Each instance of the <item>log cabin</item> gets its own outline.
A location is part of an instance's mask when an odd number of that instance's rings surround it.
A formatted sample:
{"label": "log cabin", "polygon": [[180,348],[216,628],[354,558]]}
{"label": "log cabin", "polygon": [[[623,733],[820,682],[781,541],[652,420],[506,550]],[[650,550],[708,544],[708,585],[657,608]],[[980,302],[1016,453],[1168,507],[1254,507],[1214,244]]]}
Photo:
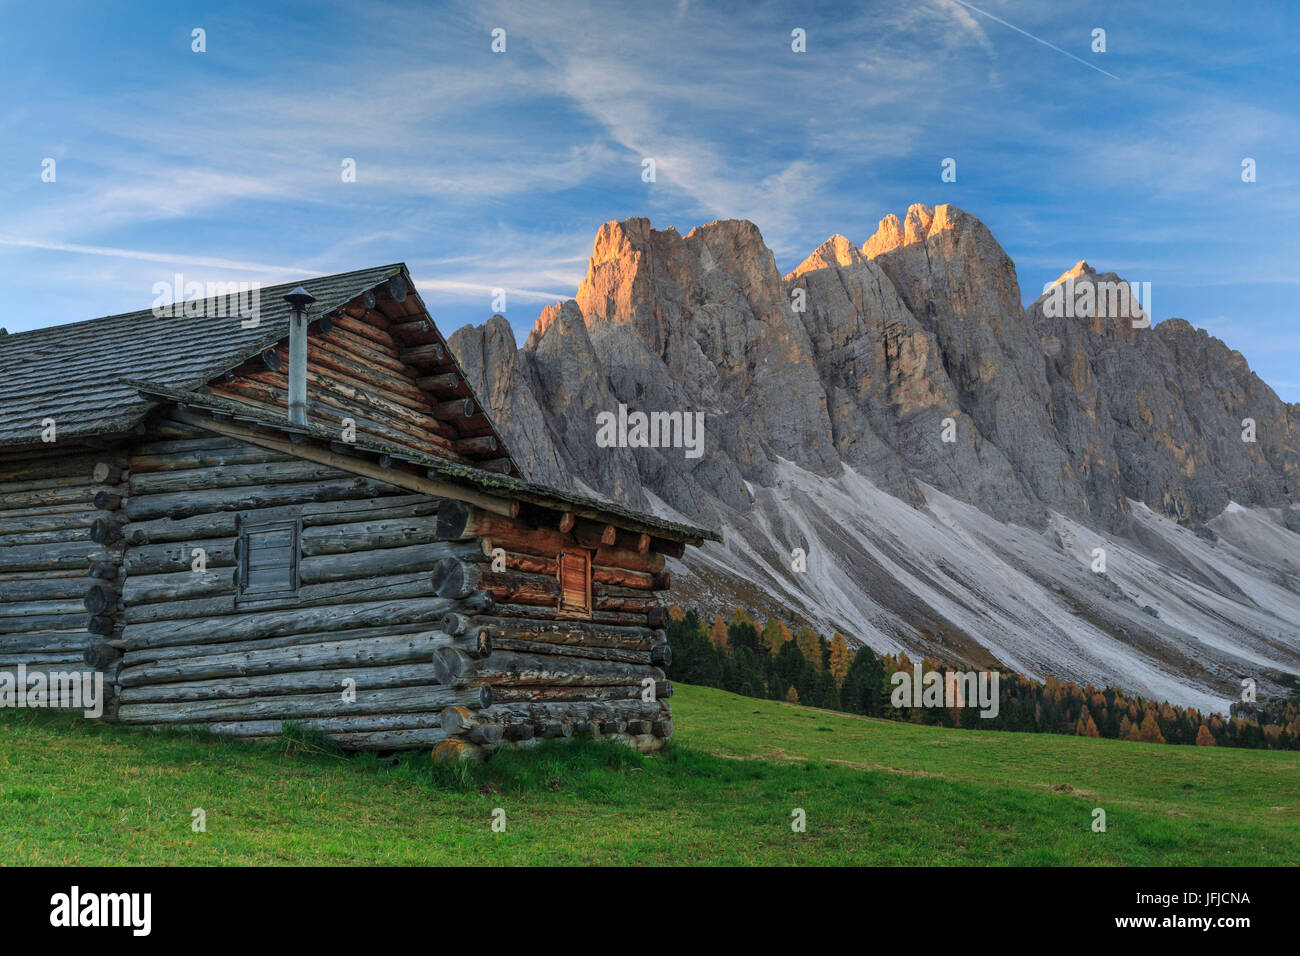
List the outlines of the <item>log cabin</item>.
{"label": "log cabin", "polygon": [[244,738],[274,739],[289,722],[321,732],[345,749],[431,748],[439,756],[479,756],[484,748],[585,734],[613,738],[651,752],[673,734],[663,594],[671,584],[665,561],[717,534],[527,480],[424,305],[405,266],[398,264],[264,289],[255,316],[243,317],[210,298],[160,319],[156,309],[0,336],[0,672],[95,670],[111,690],[106,719],[160,728],[199,727]]}

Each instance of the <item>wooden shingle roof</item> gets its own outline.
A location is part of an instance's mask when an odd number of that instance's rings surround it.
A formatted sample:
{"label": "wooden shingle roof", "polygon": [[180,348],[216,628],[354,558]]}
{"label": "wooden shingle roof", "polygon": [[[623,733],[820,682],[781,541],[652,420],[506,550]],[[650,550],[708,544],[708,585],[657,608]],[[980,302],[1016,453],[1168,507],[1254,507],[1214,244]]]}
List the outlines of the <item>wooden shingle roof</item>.
{"label": "wooden shingle roof", "polygon": [[238,316],[214,317],[206,314],[217,310],[205,308],[203,316],[161,318],[146,310],[0,336],[0,446],[40,444],[43,419],[54,419],[59,440],[123,432],[132,428],[153,406],[136,389],[123,383],[124,378],[145,379],[174,388],[195,389],[285,338],[289,330],[289,309],[282,296],[300,284],[317,298],[310,314],[326,314],[395,275],[407,273],[404,264],[396,264],[260,288],[260,322],[256,328],[244,329]]}

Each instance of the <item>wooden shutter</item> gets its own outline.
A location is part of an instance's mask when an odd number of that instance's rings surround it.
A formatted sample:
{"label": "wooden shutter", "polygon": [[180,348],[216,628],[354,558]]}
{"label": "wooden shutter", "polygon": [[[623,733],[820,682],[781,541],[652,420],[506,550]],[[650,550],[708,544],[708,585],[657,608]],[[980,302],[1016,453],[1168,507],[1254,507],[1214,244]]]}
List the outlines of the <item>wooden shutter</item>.
{"label": "wooden shutter", "polygon": [[297,520],[259,521],[243,519],[241,515],[238,538],[239,602],[290,599],[295,598],[299,585],[300,543],[301,522]]}
{"label": "wooden shutter", "polygon": [[560,588],[558,611],[560,616],[591,619],[591,554],[585,551],[562,551],[557,560],[557,572]]}

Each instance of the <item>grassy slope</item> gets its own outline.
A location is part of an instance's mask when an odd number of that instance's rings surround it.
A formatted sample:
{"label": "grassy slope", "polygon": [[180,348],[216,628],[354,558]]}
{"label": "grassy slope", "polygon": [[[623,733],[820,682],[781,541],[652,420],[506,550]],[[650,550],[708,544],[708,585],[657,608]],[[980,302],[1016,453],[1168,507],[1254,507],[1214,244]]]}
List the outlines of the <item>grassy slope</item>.
{"label": "grassy slope", "polygon": [[[415,755],[390,768],[367,756],[349,758],[122,729],[44,713],[0,713],[0,861],[35,864],[454,864],[458,863],[985,864],[1300,864],[1300,754],[1135,744],[1057,736],[945,730],[875,721],[678,685],[676,746],[668,757],[643,758],[611,745],[588,744],[501,755],[486,764],[442,769]],[[792,833],[789,814],[795,806],[807,811],[807,833]],[[1107,810],[1108,833],[1091,833],[1092,808]],[[207,810],[207,833],[190,832],[191,809]],[[508,831],[494,834],[488,824],[497,806],[507,813]]]}

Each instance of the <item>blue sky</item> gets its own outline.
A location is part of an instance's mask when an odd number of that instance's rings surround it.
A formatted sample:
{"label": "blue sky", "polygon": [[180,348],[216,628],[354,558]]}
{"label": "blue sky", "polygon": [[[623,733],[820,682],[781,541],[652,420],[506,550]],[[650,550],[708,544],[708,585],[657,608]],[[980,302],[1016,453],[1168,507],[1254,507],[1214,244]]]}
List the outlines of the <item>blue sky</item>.
{"label": "blue sky", "polygon": [[[1239,2],[1059,3],[923,1],[833,5],[726,3],[577,3],[37,4],[0,2],[0,324],[16,331],[149,306],[159,280],[279,281],[403,260],[445,332],[490,316],[492,288],[509,289],[506,313],[521,341],[544,304],[574,295],[600,223],[639,214],[682,231],[720,217],[757,222],[784,273],[835,232],[862,243],[882,216],[916,203],[953,202],[983,219],[1015,261],[1026,300],[1079,259],[1152,286],[1156,320],[1179,315],[1237,347],[1284,399],[1300,402],[1300,273],[1300,122],[1297,118],[1300,4]],[[944,157],[957,159],[957,183],[939,181]],[[791,52],[792,29],[807,30],[807,53]],[[490,51],[492,29],[506,29],[506,53]],[[1257,182],[1241,182],[1242,158],[1256,160]],[[207,52],[191,52],[192,29],[205,29]],[[1094,28],[1106,30],[1106,53],[1090,52]],[[656,159],[656,183],[641,181],[643,158]],[[357,161],[357,182],[342,182],[343,159]],[[45,157],[56,160],[56,182],[40,179]]]}

